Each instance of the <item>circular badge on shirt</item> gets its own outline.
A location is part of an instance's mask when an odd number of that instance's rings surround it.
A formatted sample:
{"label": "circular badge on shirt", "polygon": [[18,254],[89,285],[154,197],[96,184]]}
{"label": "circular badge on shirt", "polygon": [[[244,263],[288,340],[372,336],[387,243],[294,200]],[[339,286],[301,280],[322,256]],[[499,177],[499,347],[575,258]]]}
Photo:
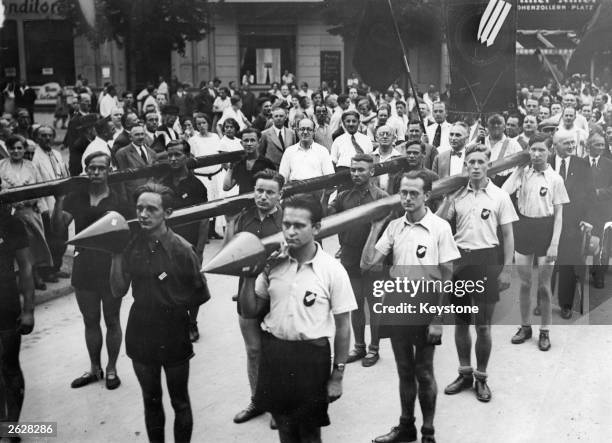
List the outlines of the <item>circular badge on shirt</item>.
{"label": "circular badge on shirt", "polygon": [[422,258],[425,256],[427,249],[427,247],[423,245],[418,245],[416,251],[416,255],[418,258]]}
{"label": "circular badge on shirt", "polygon": [[490,210],[485,208],[483,208],[481,213],[481,217],[483,220],[487,220],[489,218],[490,214]]}
{"label": "circular badge on shirt", "polygon": [[308,307],[312,306],[315,302],[315,301],[317,294],[310,291],[306,291],[303,300],[304,306]]}

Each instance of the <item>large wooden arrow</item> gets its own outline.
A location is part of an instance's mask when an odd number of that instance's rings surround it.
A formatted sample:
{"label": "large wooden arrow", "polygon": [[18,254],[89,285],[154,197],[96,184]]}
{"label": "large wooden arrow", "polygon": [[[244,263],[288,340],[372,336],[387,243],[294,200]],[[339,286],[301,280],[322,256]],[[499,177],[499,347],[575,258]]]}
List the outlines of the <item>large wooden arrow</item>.
{"label": "large wooden arrow", "polygon": [[[279,248],[284,239],[282,232],[260,239],[253,234],[241,231],[202,268],[203,272],[230,275],[240,275],[244,269],[262,262],[273,251]],[[399,205],[401,197],[397,194],[374,202],[359,206],[343,212],[324,218],[321,222],[321,228],[317,238],[321,239],[341,232],[349,228],[351,224],[357,221],[361,223],[373,221],[382,218]],[[467,184],[468,178],[466,174],[447,177],[434,182],[431,198],[439,197],[452,192]],[[526,164],[529,160],[529,153],[525,151],[492,163],[487,174],[491,177],[501,171]]]}
{"label": "large wooden arrow", "polygon": [[[87,186],[89,182],[89,178],[85,176],[76,176],[68,178],[43,182],[31,185],[12,188],[0,192],[0,203],[11,203],[43,197],[51,195],[64,194],[77,189],[83,186]],[[112,184],[130,180],[164,175],[170,171],[170,165],[166,162],[161,162],[156,164],[140,168],[127,169],[109,174],[108,182]],[[222,153],[187,159],[187,168],[193,169],[220,164],[234,162],[238,161],[244,157],[244,151],[232,151],[234,152]]]}

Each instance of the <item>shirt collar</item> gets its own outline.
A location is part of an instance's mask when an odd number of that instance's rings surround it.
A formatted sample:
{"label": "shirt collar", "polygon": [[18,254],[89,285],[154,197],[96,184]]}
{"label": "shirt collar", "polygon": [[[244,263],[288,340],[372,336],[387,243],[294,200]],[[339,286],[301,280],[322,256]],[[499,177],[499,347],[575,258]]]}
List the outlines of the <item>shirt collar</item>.
{"label": "shirt collar", "polygon": [[[403,155],[393,147],[391,150],[389,157],[389,158],[394,157],[398,157]],[[381,156],[380,149],[378,148],[371,154],[374,156]]]}
{"label": "shirt collar", "polygon": [[432,218],[433,216],[429,208],[426,207],[426,213],[424,217],[419,221],[415,223],[410,223],[407,219],[405,214],[402,218],[405,226],[411,226],[420,225],[426,229],[426,230],[431,231],[432,223]]}
{"label": "shirt collar", "polygon": [[594,159],[595,160],[597,164],[598,163],[601,156],[600,154],[599,156],[595,157],[589,156],[589,161],[590,159],[589,163],[592,163]]}
{"label": "shirt collar", "polygon": [[[316,251],[314,257],[309,260],[303,263],[302,265],[309,265],[309,264],[314,267],[320,262],[322,253],[322,249],[321,245],[317,242],[315,240]],[[288,252],[287,256],[290,262],[298,263],[297,262],[297,260],[289,253]]]}
{"label": "shirt collar", "polygon": [[[468,183],[465,187],[464,190],[459,196],[459,197],[463,197],[469,193],[471,192],[475,193],[476,191],[472,188],[471,183],[468,179]],[[492,185],[492,180],[488,178],[487,184],[484,188],[480,188],[479,191],[482,191],[488,194],[490,194],[491,189]]]}

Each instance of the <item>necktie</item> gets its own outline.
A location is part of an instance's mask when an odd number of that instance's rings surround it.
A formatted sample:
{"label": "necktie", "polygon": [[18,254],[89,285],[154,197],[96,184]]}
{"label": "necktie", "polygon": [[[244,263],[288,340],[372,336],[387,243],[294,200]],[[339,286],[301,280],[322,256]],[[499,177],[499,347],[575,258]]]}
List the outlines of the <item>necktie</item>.
{"label": "necktie", "polygon": [[591,163],[592,168],[596,168],[597,167],[597,163],[595,158],[592,159],[592,165]]}
{"label": "necktie", "polygon": [[142,147],[140,147],[140,155],[145,164],[148,164],[147,155],[146,157],[145,149]]}
{"label": "necktie", "polygon": [[566,167],[566,163],[565,159],[562,159],[559,172],[559,173],[565,182],[566,178],[566,173],[567,175]]}
{"label": "necktie", "polygon": [[47,152],[48,157],[49,155],[50,162],[54,172],[56,178],[61,178],[62,175],[61,170],[59,163],[52,150],[51,150]]}
{"label": "necktie", "polygon": [[364,152],[362,148],[356,140],[354,133],[352,136],[351,134],[351,141],[357,154],[364,154]]}
{"label": "necktie", "polygon": [[285,148],[285,145],[284,140],[282,134],[283,134],[283,130],[281,129],[279,132],[278,136],[281,146],[284,152]]}
{"label": "necktie", "polygon": [[433,142],[433,146],[437,148],[438,147],[440,146],[441,138],[441,125],[439,124],[438,123],[434,138]]}

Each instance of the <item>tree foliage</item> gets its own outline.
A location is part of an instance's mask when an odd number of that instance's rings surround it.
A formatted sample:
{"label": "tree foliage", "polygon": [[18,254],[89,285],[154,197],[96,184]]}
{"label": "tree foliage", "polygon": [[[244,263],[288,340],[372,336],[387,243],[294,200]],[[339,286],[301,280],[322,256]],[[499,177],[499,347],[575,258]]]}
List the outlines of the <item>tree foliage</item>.
{"label": "tree foliage", "polygon": [[[405,44],[409,47],[422,44],[435,43],[440,41],[442,33],[442,23],[441,16],[442,0],[392,0],[396,19]],[[367,2],[372,1],[378,3],[380,8],[388,8],[388,0],[325,0],[327,24],[334,26],[328,31],[336,35],[340,35],[346,39],[355,39],[362,22],[367,26],[367,17],[363,17]]]}

